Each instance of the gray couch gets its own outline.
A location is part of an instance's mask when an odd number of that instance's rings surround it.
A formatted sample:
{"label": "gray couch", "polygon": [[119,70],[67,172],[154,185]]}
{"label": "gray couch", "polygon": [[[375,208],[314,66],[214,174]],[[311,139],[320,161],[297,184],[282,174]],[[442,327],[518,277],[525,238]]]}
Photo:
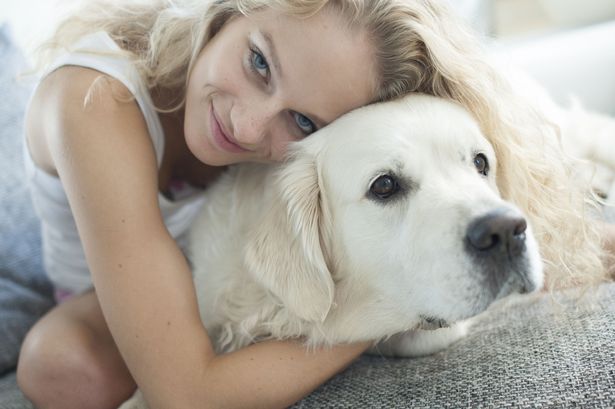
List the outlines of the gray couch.
{"label": "gray couch", "polygon": [[[554,407],[615,408],[615,283],[602,285],[596,294],[577,302],[574,292],[558,292],[554,298],[544,295],[510,298],[495,306],[479,317],[470,335],[444,352],[420,359],[393,359],[366,355],[300,402],[293,408],[363,408]],[[41,271],[38,226],[24,185],[21,161],[22,118],[29,87],[15,83],[13,74],[23,66],[19,52],[11,43],[6,28],[0,30],[0,172],[0,409],[16,409],[33,408],[16,387],[14,369],[21,340],[27,330],[37,318],[53,305],[50,286]],[[615,95],[615,87],[611,87],[609,95]],[[613,113],[615,103],[606,109]]]}

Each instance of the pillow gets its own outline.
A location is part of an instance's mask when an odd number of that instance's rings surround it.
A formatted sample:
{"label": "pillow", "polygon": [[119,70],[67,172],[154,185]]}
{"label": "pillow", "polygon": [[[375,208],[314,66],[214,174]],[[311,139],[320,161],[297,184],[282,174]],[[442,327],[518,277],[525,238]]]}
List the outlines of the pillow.
{"label": "pillow", "polygon": [[12,41],[8,25],[0,25],[0,117],[0,375],[15,367],[21,343],[27,331],[37,319],[53,305],[52,288],[43,271],[42,264],[39,222],[34,212],[25,180],[25,174],[22,161],[23,123],[24,110],[31,88],[17,81],[17,75],[26,68],[25,61],[22,54]]}

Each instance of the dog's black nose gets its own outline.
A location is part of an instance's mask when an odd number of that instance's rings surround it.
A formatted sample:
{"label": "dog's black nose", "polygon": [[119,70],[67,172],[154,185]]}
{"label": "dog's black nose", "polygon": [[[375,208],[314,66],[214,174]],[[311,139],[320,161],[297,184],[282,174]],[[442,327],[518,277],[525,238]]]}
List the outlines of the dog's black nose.
{"label": "dog's black nose", "polygon": [[472,248],[482,253],[487,253],[505,251],[509,256],[514,257],[520,255],[524,249],[525,245],[525,232],[527,228],[527,223],[524,217],[512,209],[501,209],[489,213],[476,219],[468,226],[466,235],[469,243]]}

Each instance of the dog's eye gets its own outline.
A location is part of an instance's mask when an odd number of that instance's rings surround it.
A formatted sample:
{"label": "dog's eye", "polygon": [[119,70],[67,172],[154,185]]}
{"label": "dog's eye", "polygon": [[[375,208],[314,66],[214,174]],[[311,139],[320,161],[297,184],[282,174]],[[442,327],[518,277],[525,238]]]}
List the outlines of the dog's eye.
{"label": "dog's eye", "polygon": [[487,159],[485,155],[481,153],[478,153],[474,158],[474,164],[477,169],[479,173],[483,174],[486,177],[489,171],[489,164]]}
{"label": "dog's eye", "polygon": [[380,199],[386,199],[390,197],[399,191],[400,187],[397,181],[392,176],[388,175],[384,175],[377,178],[372,184],[370,188],[370,192],[375,196]]}

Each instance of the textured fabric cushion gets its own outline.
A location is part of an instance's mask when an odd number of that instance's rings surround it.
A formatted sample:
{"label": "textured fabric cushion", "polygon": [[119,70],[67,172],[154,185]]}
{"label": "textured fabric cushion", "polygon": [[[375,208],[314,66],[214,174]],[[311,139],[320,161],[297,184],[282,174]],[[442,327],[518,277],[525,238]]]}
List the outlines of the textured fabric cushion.
{"label": "textured fabric cushion", "polygon": [[14,372],[7,374],[0,378],[0,409],[32,409],[35,407],[28,401],[27,401],[17,386]]}
{"label": "textured fabric cushion", "polygon": [[53,305],[50,285],[42,272],[40,251],[39,226],[31,204],[29,194],[24,183],[24,173],[22,161],[22,126],[24,107],[29,94],[28,87],[15,81],[17,74],[25,68],[21,55],[12,43],[6,26],[0,26],[0,33],[0,124],[0,375],[15,367],[20,345],[25,333],[39,316]]}

